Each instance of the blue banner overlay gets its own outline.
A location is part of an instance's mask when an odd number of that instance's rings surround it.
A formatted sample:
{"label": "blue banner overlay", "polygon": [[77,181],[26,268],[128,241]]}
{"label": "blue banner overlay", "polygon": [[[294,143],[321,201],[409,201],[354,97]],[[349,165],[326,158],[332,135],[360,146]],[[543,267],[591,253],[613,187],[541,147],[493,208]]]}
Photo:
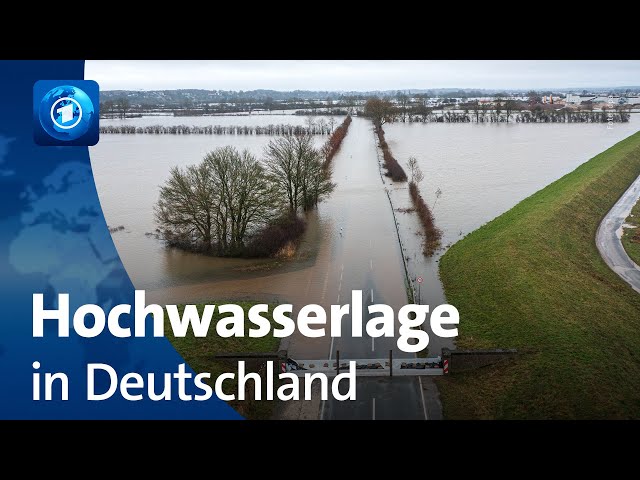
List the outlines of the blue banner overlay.
{"label": "blue banner overlay", "polygon": [[[120,378],[128,372],[138,372],[145,378],[153,372],[160,390],[164,372],[176,372],[178,365],[184,361],[165,338],[115,338],[106,330],[99,337],[88,339],[79,338],[72,330],[70,338],[58,338],[56,322],[45,322],[44,338],[32,338],[32,294],[44,293],[45,309],[56,308],[57,293],[70,293],[70,312],[87,303],[97,304],[107,311],[116,304],[134,304],[134,289],[114,246],[101,209],[95,186],[87,147],[42,147],[34,143],[32,109],[33,85],[38,79],[84,79],[84,61],[2,61],[0,65],[4,96],[0,127],[0,237],[0,263],[3,314],[0,323],[0,418],[39,419],[196,419],[241,419],[240,415],[225,403],[214,397],[206,402],[182,401],[175,396],[169,401],[151,401],[143,394],[143,400],[130,402],[117,393],[108,400],[93,402],[87,400],[87,363],[102,363],[112,366]],[[52,401],[34,401],[32,383],[35,362],[39,362],[39,374],[64,372],[69,378],[69,400],[63,402],[57,394]],[[96,377],[96,391],[107,391],[108,381],[106,374]],[[187,394],[193,386],[187,381]]]}

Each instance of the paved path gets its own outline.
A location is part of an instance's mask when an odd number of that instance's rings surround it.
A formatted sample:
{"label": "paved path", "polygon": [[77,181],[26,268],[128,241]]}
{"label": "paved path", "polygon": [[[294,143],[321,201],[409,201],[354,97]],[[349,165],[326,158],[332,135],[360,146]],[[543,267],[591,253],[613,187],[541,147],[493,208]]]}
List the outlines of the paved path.
{"label": "paved path", "polygon": [[635,290],[640,293],[640,268],[627,254],[621,242],[622,227],[631,210],[640,197],[640,175],[621,197],[607,214],[599,226],[596,236],[596,245],[602,257],[610,268],[615,272]]}

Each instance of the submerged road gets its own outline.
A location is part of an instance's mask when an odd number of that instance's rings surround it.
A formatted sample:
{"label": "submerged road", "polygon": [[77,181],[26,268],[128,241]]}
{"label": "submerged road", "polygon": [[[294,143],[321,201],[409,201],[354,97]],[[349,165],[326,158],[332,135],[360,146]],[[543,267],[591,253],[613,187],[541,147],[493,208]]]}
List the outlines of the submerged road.
{"label": "submerged road", "polygon": [[635,290],[640,293],[640,268],[627,254],[621,242],[622,227],[631,210],[640,197],[640,175],[626,191],[607,214],[599,226],[596,236],[596,245],[607,265]]}
{"label": "submerged road", "polygon": [[[371,131],[372,124],[364,119],[354,118],[340,150],[333,160],[333,179],[337,186],[330,199],[321,206],[332,219],[333,223],[323,264],[326,268],[311,269],[308,280],[306,303],[320,303],[328,313],[330,304],[350,304],[353,290],[362,290],[363,325],[369,318],[367,307],[371,304],[387,304],[397,313],[407,302],[403,265],[391,208],[378,169],[376,148]],[[414,377],[357,377],[356,401],[337,402],[332,396],[321,405],[321,419],[425,419],[427,415],[420,380]],[[291,357],[295,359],[326,358],[335,361],[338,350],[341,363],[354,358],[374,358],[387,357],[392,349],[394,358],[410,358],[415,356],[403,352],[396,347],[397,338],[371,338],[363,331],[363,337],[352,337],[351,332],[351,315],[345,315],[342,320],[342,336],[332,339],[328,335],[324,343],[295,334],[288,348]]]}

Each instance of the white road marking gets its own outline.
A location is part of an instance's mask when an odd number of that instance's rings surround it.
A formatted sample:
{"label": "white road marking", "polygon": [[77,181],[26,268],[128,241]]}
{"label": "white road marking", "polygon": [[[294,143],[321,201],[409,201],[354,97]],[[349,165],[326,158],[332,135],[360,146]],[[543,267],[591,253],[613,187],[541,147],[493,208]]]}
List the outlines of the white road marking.
{"label": "white road marking", "polygon": [[422,381],[421,380],[421,376],[418,376],[421,396],[423,408],[424,416],[425,416],[425,420],[429,420],[427,413],[427,410],[425,401],[424,397]]}
{"label": "white road marking", "polygon": [[334,343],[335,337],[332,336],[331,338],[330,349],[328,361],[332,359],[332,354]]}
{"label": "white road marking", "polygon": [[345,270],[344,269],[344,264],[342,264],[341,267],[341,271]]}
{"label": "white road marking", "polygon": [[373,400],[373,404],[372,407],[373,405],[372,411],[373,409],[373,414],[372,418],[373,420],[377,419],[374,417],[376,417],[375,400],[376,400],[374,396]]}
{"label": "white road marking", "polygon": [[343,276],[343,271],[341,271],[340,278],[340,282],[342,282]]}
{"label": "white road marking", "polygon": [[336,304],[339,304],[340,302],[340,295],[338,292],[337,300]]}
{"label": "white road marking", "polygon": [[370,269],[373,270],[373,266],[372,259],[370,259]]}
{"label": "white road marking", "polygon": [[328,282],[329,270],[327,270],[324,281],[322,297],[323,300],[325,297],[328,284]]}
{"label": "white road marking", "polygon": [[309,291],[311,283],[312,277],[313,277],[312,272],[313,271],[310,271],[309,276],[307,287],[305,293],[305,298],[308,298]]}
{"label": "white road marking", "polygon": [[371,290],[371,301],[373,304],[373,287]]}
{"label": "white road marking", "polygon": [[375,348],[374,345],[374,337],[371,337],[371,346],[372,352],[373,352]]}

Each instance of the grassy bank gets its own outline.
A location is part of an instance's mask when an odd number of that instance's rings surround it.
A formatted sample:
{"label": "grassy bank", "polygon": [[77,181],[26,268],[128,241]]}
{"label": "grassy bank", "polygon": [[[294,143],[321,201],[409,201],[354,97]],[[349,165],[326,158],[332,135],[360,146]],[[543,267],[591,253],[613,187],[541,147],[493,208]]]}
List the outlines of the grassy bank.
{"label": "grassy bank", "polygon": [[440,270],[448,301],[460,310],[458,348],[515,347],[525,353],[512,363],[438,379],[446,418],[640,418],[640,296],[609,269],[599,255],[594,240],[598,223],[619,197],[640,173],[640,133],[636,133],[525,200],[454,245],[441,259]]}
{"label": "grassy bank", "polygon": [[[215,330],[215,324],[221,317],[216,308],[212,320],[207,338],[195,338],[190,328],[189,334],[183,338],[174,337],[167,317],[165,314],[165,328],[166,336],[177,351],[192,368],[198,373],[209,372],[212,376],[207,382],[213,389],[216,378],[222,373],[230,372],[237,373],[237,361],[219,360],[213,360],[211,356],[219,353],[252,352],[277,352],[280,340],[273,337],[271,333],[267,336],[260,338],[251,338],[247,336],[240,338],[233,337],[229,338],[218,337]],[[275,401],[250,401],[251,396],[247,393],[247,400],[228,402],[232,407],[245,417],[253,419],[266,419],[270,417],[275,406]],[[237,387],[235,382],[228,380],[224,382],[225,392],[229,394],[234,393]],[[241,306],[246,313],[254,303],[246,302],[230,302]],[[202,315],[205,304],[197,304],[198,312]],[[247,360],[247,371],[255,371],[252,364]],[[270,313],[263,315],[273,323],[270,306]],[[249,326],[256,327],[246,319],[246,332]],[[180,315],[183,313],[184,305],[179,305]],[[215,305],[229,303],[211,301]]]}
{"label": "grassy bank", "polygon": [[637,227],[635,228],[625,228],[622,240],[623,245],[628,254],[636,264],[640,265],[640,201],[633,207],[633,208],[625,223]]}

